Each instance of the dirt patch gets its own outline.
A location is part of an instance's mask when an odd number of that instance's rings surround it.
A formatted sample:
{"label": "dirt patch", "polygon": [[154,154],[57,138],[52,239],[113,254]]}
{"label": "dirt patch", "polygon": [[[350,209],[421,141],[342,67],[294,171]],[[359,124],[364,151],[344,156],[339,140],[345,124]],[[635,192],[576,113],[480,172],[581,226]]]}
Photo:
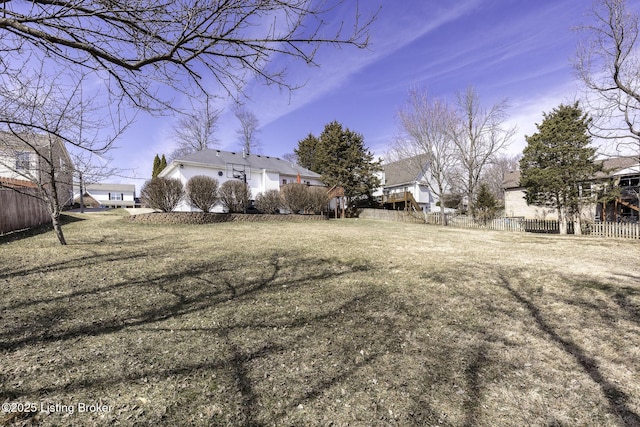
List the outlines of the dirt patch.
{"label": "dirt patch", "polygon": [[326,220],[329,219],[323,215],[280,215],[258,214],[230,214],[214,213],[192,212],[175,212],[165,213],[156,212],[128,216],[126,220],[139,223],[162,224],[203,224],[229,222],[270,222],[275,221],[296,222]]}

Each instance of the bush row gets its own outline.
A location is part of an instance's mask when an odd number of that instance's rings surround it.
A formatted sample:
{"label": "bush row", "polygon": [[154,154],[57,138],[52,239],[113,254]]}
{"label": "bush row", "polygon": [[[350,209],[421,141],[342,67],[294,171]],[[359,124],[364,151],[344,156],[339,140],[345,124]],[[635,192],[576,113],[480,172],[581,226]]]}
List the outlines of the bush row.
{"label": "bush row", "polygon": [[308,215],[256,214],[228,214],[214,213],[192,212],[171,212],[167,213],[161,212],[133,215],[124,218],[129,221],[152,224],[202,224],[228,222],[255,222],[278,221],[287,221],[292,222],[325,220],[329,218],[323,215]]}

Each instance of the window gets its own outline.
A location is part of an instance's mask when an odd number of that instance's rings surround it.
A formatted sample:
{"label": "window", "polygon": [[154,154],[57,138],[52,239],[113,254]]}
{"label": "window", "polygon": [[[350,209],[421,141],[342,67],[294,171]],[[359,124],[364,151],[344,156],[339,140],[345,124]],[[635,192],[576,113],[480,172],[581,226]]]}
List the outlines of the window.
{"label": "window", "polygon": [[287,179],[282,179],[282,183],[283,185],[287,184]]}
{"label": "window", "polygon": [[109,193],[109,200],[118,201],[122,201],[123,199],[123,193]]}
{"label": "window", "polygon": [[16,170],[26,170],[30,169],[30,153],[28,152],[17,152],[16,155]]}

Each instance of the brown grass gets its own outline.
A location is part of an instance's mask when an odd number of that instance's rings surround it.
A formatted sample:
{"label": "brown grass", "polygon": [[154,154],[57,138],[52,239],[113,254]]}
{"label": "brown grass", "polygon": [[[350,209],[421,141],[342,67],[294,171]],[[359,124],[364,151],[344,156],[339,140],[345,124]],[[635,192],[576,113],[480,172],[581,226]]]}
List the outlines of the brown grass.
{"label": "brown grass", "polygon": [[[0,361],[0,401],[74,406],[76,413],[0,414],[0,425],[310,425],[395,425],[488,426],[503,425],[596,426],[640,425],[640,244],[629,241],[475,231],[367,220],[346,220],[304,223],[229,223],[192,226],[145,225],[126,222],[116,215],[77,215],[82,220],[66,225],[68,247],[59,247],[52,233],[0,240]],[[78,402],[110,405],[107,413],[77,413]]]}

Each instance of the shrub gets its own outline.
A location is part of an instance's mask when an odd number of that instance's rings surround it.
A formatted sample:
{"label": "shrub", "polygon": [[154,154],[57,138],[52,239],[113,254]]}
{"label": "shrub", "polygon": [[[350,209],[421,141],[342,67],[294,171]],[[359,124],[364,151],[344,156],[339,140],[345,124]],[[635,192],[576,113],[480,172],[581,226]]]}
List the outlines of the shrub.
{"label": "shrub", "polygon": [[328,189],[325,187],[319,187],[316,186],[312,187],[307,187],[308,191],[308,209],[316,213],[321,213],[326,210],[329,202],[329,198]]}
{"label": "shrub", "polygon": [[248,185],[242,181],[236,180],[230,180],[223,183],[220,187],[218,192],[221,203],[227,208],[230,213],[243,213],[249,205],[249,201],[251,197],[251,191]]}
{"label": "shrub", "polygon": [[165,178],[156,177],[148,181],[146,181],[141,191],[141,197],[151,208],[160,210],[164,212],[172,212],[184,196],[184,191],[182,183],[179,179]]}
{"label": "shrub", "polygon": [[191,178],[186,185],[186,195],[188,200],[191,205],[205,212],[210,212],[218,200],[218,188],[219,184],[216,179],[202,175],[198,175]]}
{"label": "shrub", "polygon": [[305,185],[297,183],[293,183],[282,186],[281,190],[282,194],[283,202],[284,207],[293,213],[297,214],[307,209],[309,202],[309,196],[308,187]]}
{"label": "shrub", "polygon": [[279,190],[272,189],[274,190],[269,190],[263,193],[258,194],[255,201],[257,209],[265,213],[269,214],[273,214],[278,213],[283,204],[282,198]]}

